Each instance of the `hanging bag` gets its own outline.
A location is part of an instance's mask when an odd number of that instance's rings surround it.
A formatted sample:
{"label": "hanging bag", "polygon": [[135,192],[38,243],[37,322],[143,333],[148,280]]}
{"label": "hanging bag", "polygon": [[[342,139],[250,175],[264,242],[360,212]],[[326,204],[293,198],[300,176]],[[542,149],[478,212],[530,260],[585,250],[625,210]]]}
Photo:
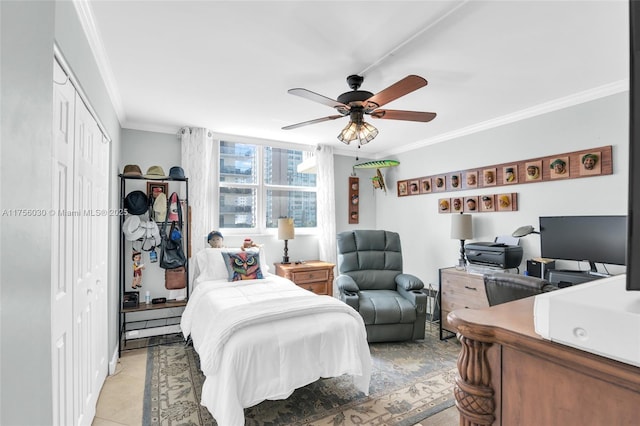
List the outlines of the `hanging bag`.
{"label": "hanging bag", "polygon": [[[171,234],[173,234],[175,238],[176,233],[171,231],[182,229],[183,223],[182,212],[178,201],[177,213],[178,219],[177,223],[172,221],[170,231],[167,230],[168,220],[168,214],[163,223],[161,232],[162,246],[160,258],[160,267],[166,269],[173,269],[181,267],[186,264],[186,257],[184,253],[181,232],[179,238],[173,240]],[[177,199],[177,194],[175,193],[169,198],[172,199],[174,194]]]}
{"label": "hanging bag", "polygon": [[165,289],[171,290],[182,289],[186,287],[186,268],[183,266],[177,268],[165,270]]}

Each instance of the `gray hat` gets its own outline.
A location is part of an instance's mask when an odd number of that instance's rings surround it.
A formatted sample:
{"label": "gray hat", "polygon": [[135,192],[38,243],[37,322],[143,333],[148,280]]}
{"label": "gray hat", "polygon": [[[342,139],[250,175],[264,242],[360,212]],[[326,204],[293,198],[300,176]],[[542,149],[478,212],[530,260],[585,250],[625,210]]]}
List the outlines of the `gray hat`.
{"label": "gray hat", "polygon": [[169,177],[173,179],[185,179],[185,176],[184,171],[181,167],[177,166],[175,166],[170,168]]}

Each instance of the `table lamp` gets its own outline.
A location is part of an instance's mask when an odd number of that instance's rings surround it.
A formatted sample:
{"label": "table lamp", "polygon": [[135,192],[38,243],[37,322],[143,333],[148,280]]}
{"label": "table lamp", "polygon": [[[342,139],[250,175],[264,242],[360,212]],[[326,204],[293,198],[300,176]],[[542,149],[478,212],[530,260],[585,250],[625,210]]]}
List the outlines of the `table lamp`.
{"label": "table lamp", "polygon": [[462,269],[466,267],[465,251],[464,244],[465,240],[473,238],[472,214],[452,214],[451,229],[451,238],[460,240],[460,259],[457,268]]}
{"label": "table lamp", "polygon": [[294,239],[295,235],[294,222],[294,218],[278,218],[278,240],[284,240],[284,253],[283,257],[282,264],[288,264],[290,263],[288,255],[288,240]]}

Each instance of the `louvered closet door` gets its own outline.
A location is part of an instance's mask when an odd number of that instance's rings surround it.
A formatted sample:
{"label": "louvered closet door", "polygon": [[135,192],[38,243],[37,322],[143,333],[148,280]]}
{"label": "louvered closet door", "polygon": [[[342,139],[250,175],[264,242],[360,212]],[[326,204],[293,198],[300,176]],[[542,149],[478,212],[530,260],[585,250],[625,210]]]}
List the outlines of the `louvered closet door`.
{"label": "louvered closet door", "polygon": [[[71,83],[54,84],[54,147],[53,151],[52,208],[55,213],[52,217],[54,234],[52,252],[52,311],[53,405],[54,425],[90,425],[94,417],[97,399],[108,370],[107,335],[107,293],[108,217],[105,212],[108,207],[108,179],[109,145],[104,143],[101,131]],[[62,71],[56,64],[55,82],[66,81],[66,76],[58,76]]]}

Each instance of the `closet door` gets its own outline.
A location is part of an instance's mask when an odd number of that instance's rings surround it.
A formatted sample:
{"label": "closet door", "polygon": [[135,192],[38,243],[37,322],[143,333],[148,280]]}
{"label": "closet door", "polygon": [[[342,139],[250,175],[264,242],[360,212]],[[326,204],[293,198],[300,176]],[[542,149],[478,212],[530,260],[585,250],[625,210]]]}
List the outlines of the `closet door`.
{"label": "closet door", "polygon": [[53,111],[53,140],[52,149],[51,210],[52,232],[51,245],[52,348],[53,410],[53,426],[74,425],[73,372],[73,294],[72,264],[73,242],[72,220],[63,213],[73,211],[73,161],[74,141],[75,89],[59,65],[54,60]]}
{"label": "closet door", "polygon": [[51,189],[52,195],[52,334],[53,416],[55,425],[92,425],[98,396],[108,370],[107,258],[108,254],[108,179],[109,147],[93,117],[57,62],[54,67],[54,134]]}
{"label": "closet door", "polygon": [[102,134],[96,122],[80,98],[76,94],[75,134],[74,143],[74,210],[81,213],[73,218],[74,239],[73,250],[73,266],[74,295],[73,302],[74,326],[74,366],[76,393],[77,423],[90,425],[95,414],[95,408],[99,392],[107,372],[106,351],[104,344],[107,339],[106,302],[106,255],[107,239],[103,237],[103,229],[107,228],[104,213],[106,197],[106,172],[100,168],[104,165],[104,147]]}

